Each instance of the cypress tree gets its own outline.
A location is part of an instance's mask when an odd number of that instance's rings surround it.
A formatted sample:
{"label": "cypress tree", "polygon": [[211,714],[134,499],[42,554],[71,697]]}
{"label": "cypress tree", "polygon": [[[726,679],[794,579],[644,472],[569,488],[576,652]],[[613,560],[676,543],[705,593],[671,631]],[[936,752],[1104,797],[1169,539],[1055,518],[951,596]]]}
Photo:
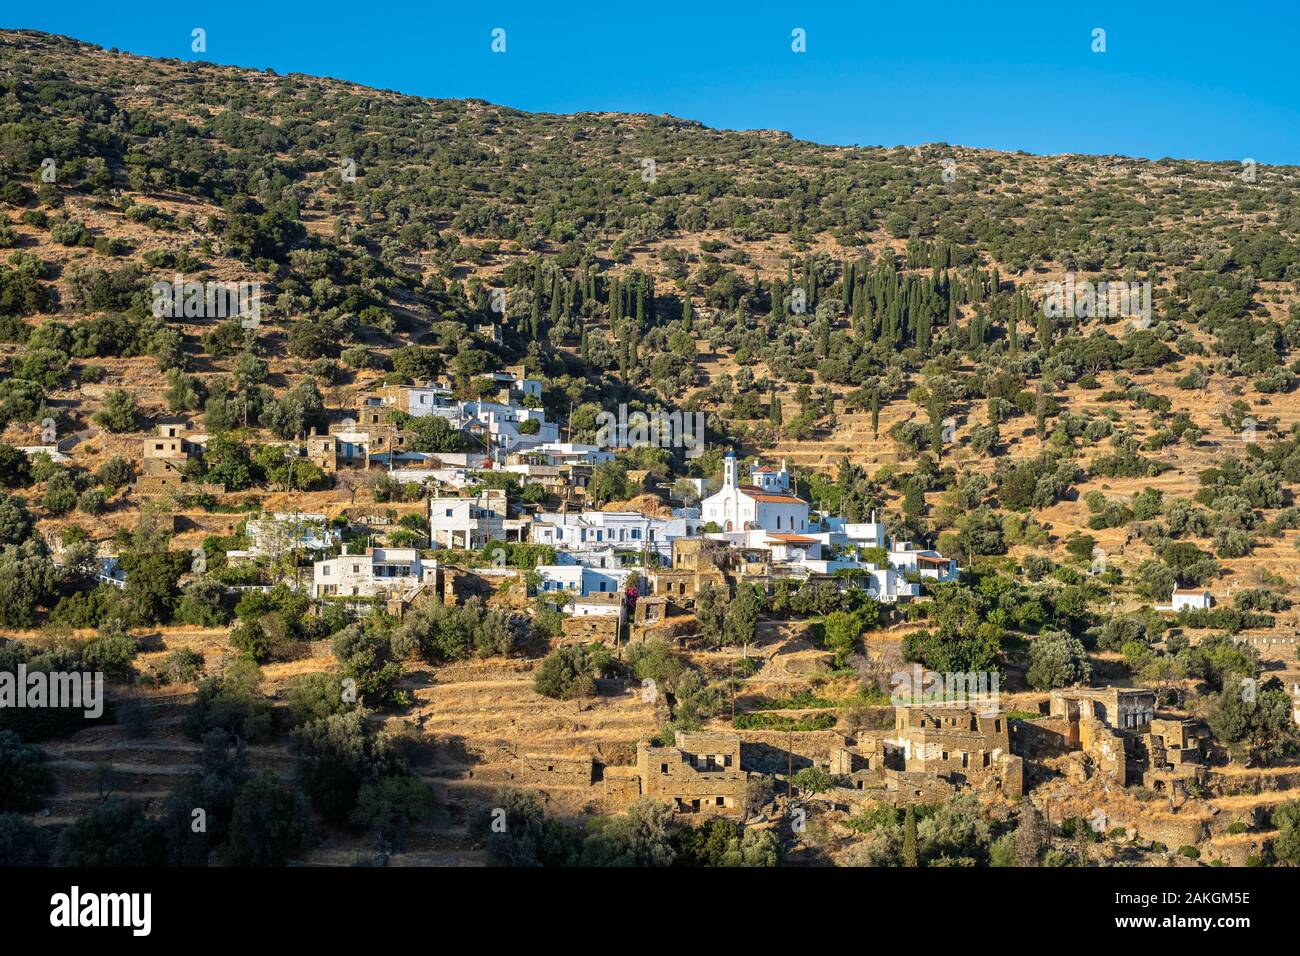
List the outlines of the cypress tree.
{"label": "cypress tree", "polygon": [[1036,432],[1040,442],[1046,438],[1047,431],[1046,427],[1047,411],[1046,395],[1042,382],[1038,383],[1036,397]]}
{"label": "cypress tree", "polygon": [[917,821],[913,807],[909,805],[906,810],[903,841],[901,854],[903,867],[919,867]]}

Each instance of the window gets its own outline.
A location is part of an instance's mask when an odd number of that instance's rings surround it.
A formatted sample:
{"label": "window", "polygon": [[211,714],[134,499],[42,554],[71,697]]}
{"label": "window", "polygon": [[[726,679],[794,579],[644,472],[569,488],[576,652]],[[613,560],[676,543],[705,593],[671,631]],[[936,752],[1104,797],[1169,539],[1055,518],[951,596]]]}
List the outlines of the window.
{"label": "window", "polygon": [[719,796],[715,798],[715,806],[720,807],[724,807],[724,797]]}
{"label": "window", "polygon": [[669,765],[666,763],[661,763],[661,774],[667,774],[669,770]]}
{"label": "window", "polygon": [[449,508],[448,507],[445,511],[445,516],[448,517],[452,517],[453,511],[453,509]]}

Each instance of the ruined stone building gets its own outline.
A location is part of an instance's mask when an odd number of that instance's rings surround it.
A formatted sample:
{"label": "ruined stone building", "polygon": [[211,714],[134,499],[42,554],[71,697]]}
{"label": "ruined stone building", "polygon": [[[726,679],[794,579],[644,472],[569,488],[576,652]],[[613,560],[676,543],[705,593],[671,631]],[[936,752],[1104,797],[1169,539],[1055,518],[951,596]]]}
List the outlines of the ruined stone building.
{"label": "ruined stone building", "polygon": [[1113,730],[1140,731],[1150,723],[1155,711],[1155,692],[1149,689],[1112,687],[1097,688],[1071,687],[1050,691],[1049,715],[1074,720],[1094,718]]}
{"label": "ruined stone building", "polygon": [[696,595],[707,583],[724,590],[729,587],[722,566],[725,561],[725,550],[714,543],[702,538],[679,538],[672,542],[671,567],[650,571],[648,577],[651,593],[655,596],[661,596],[679,606],[693,605]]}
{"label": "ruined stone building", "polygon": [[409,454],[416,455],[411,451],[414,439],[413,433],[399,429],[391,424],[373,424],[362,426],[332,424],[327,434],[321,434],[314,427],[306,439],[306,458],[330,475],[344,468],[369,469],[372,462],[385,464]]}
{"label": "ruined stone building", "polygon": [[[136,482],[136,491],[141,494],[156,494],[188,484],[185,474],[186,466],[190,460],[202,457],[205,436],[187,436],[185,425],[177,423],[164,423],[159,425],[156,435],[146,437],[142,442],[142,473]],[[223,485],[195,484],[193,490],[217,493],[224,491]]]}
{"label": "ruined stone building", "polygon": [[418,584],[402,592],[391,592],[387,602],[387,613],[400,619],[411,607],[428,600],[460,606],[471,600],[503,604],[509,607],[522,608],[529,603],[525,571],[513,568],[474,568],[429,561],[424,564],[422,577]]}
{"label": "ruined stone building", "polygon": [[1211,736],[1209,729],[1197,720],[1151,719],[1149,732],[1138,736],[1135,746],[1140,783],[1158,792],[1186,797],[1190,784],[1203,784],[1208,774],[1205,764]]}
{"label": "ruined stone building", "polygon": [[553,755],[526,753],[520,758],[516,776],[521,782],[549,788],[591,788],[595,779],[595,762],[592,756]]}
{"label": "ruined stone building", "polygon": [[629,639],[634,642],[655,639],[674,641],[694,630],[695,624],[694,619],[684,614],[664,596],[643,596],[637,598],[631,617]]}
{"label": "ruined stone building", "polygon": [[956,788],[993,786],[1009,796],[1021,796],[1024,788],[1023,759],[1011,752],[1009,722],[1003,712],[948,706],[896,707],[894,734],[885,740],[885,770],[901,772],[906,776],[897,782],[902,784],[915,775],[933,776],[946,781]]}
{"label": "ruined stone building", "polygon": [[615,645],[620,644],[627,617],[627,595],[622,591],[598,592],[576,597],[568,604],[561,608],[565,615],[563,619],[561,643],[600,643]]}
{"label": "ruined stone building", "polygon": [[600,766],[591,756],[525,754],[518,762],[515,778],[526,785],[571,790],[590,787],[610,811],[623,810],[641,797],[666,804],[679,814],[744,817],[746,807],[748,775],[741,768],[740,736],[730,732],[677,732],[674,745],[660,747],[644,741],[638,745],[635,765]]}
{"label": "ruined stone building", "polygon": [[[1016,798],[1024,794],[1024,760],[1011,751],[1009,720],[1003,712],[943,704],[895,707],[893,726],[879,731],[859,731],[855,738],[841,737],[827,745],[825,738],[804,740],[802,752],[793,756],[793,766],[819,765],[864,799],[899,805],[944,802],[969,789]],[[784,748],[784,734],[771,734],[766,741],[769,748]],[[783,774],[785,766],[769,768]]]}
{"label": "ruined stone building", "polygon": [[636,768],[605,768],[606,791],[611,802],[620,803],[641,797],[668,804],[678,813],[735,816],[743,816],[745,812],[748,776],[740,767],[740,736],[733,733],[685,732],[677,731],[674,746],[659,747],[643,741],[638,747]]}
{"label": "ruined stone building", "polygon": [[[1013,744],[1018,754],[1039,759],[1076,752],[1086,755],[1095,767],[1122,786],[1145,785],[1162,792],[1185,791],[1189,782],[1203,780],[1208,732],[1198,721],[1157,718],[1155,714],[1156,692],[1146,688],[1098,688],[1070,687],[1051,691],[1047,716],[1017,723],[1013,730]],[[1079,765],[1080,776],[1088,772],[1085,766]]]}

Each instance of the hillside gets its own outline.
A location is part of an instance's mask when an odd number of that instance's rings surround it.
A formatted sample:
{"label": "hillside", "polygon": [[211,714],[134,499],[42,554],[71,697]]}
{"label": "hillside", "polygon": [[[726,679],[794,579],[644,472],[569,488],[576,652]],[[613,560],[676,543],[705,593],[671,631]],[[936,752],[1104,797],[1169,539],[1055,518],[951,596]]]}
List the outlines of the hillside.
{"label": "hillside", "polygon": [[[933,545],[975,573],[957,596],[893,610],[859,647],[867,659],[916,660],[943,671],[996,667],[1008,675],[1008,697],[1025,709],[1047,706],[1046,687],[1032,674],[1041,638],[1074,642],[1092,675],[1128,685],[1160,683],[1169,712],[1206,719],[1237,677],[1258,678],[1262,689],[1288,692],[1300,676],[1300,168],[1097,156],[1032,156],[937,144],[898,148],[839,148],[771,132],[714,130],[678,117],[524,113],[475,100],[424,99],[301,75],[127,55],[62,37],[0,30],[0,629],[39,650],[118,630],[142,641],[134,675],[113,692],[154,709],[152,745],[108,727],[94,728],[48,745],[60,784],[44,826],[65,825],[93,807],[100,760],[117,765],[113,790],[161,805],[180,770],[199,766],[202,744],[179,729],[198,674],[162,675],[182,648],[201,652],[210,676],[239,655],[229,633],[273,615],[296,652],[264,654],[261,693],[287,711],[295,679],[349,666],[324,643],[345,627],[305,600],[181,620],[196,548],[230,588],[273,586],[280,568],[260,567],[253,578],[225,568],[225,552],[242,544],[242,518],[265,509],[326,513],[331,518],[371,507],[428,516],[421,492],[403,505],[379,483],[382,470],[284,473],[281,448],[355,417],[361,398],[381,386],[440,380],[462,401],[485,394],[482,373],[520,365],[543,384],[541,402],[567,441],[597,440],[597,414],[618,408],[707,413],[707,451],[697,459],[675,449],[633,449],[589,489],[606,508],[634,498],[645,511],[679,504],[676,478],[718,478],[726,448],[763,463],[786,462],[813,507],[862,523],[875,510],[898,537]],[[620,766],[680,715],[639,699],[633,684],[592,701],[548,700],[531,683],[550,645],[395,663],[373,720],[420,728],[409,757],[416,776],[434,786],[440,814],[412,839],[415,862],[482,863],[483,853],[466,834],[471,814],[528,750],[593,754]],[[759,624],[764,641],[693,640],[680,653],[711,682],[733,681],[733,664],[761,662],[741,681],[742,710],[764,711],[776,694],[815,690],[838,703],[808,709],[835,715],[862,689],[797,621]],[[1285,739],[1222,741],[1213,782],[1191,810],[1271,833],[1270,810],[1288,789],[1295,728]],[[136,486],[143,442],[161,422],[210,436],[186,477],[224,490],[147,496]],[[256,321],[158,311],[156,282],[254,283],[261,294]],[[165,594],[113,598],[93,571],[101,556],[180,557]],[[1150,304],[1123,314],[1056,308],[1051,283],[1116,284]],[[1174,586],[1208,588],[1219,607],[1198,619],[1162,616]],[[277,737],[252,747],[251,765],[288,779],[296,757],[277,723]],[[1242,864],[1264,840],[1202,828],[1210,856]],[[364,842],[332,829],[313,862],[350,862]],[[547,810],[573,819],[594,811],[582,797],[555,791]],[[848,851],[851,833],[839,829],[805,862],[832,862]],[[421,452],[479,450],[467,437],[419,436]],[[1039,803],[1075,800],[1052,767]],[[354,521],[349,542],[388,540],[390,531]],[[717,698],[699,724],[732,726]],[[1143,834],[1143,812],[1126,797],[1120,811]],[[910,641],[909,631],[932,627],[935,644]],[[818,626],[830,607],[793,615]],[[626,478],[649,470],[651,493]],[[12,451],[43,446],[56,460]]]}

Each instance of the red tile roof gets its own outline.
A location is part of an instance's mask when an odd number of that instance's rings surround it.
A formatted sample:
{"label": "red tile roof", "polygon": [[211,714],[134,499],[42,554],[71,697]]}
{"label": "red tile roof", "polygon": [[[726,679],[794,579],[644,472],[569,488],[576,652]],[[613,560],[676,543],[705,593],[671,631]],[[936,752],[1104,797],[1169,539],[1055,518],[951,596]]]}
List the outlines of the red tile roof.
{"label": "red tile roof", "polygon": [[773,503],[808,504],[801,499],[792,495],[767,492],[755,486],[741,485],[738,490],[757,501]]}

